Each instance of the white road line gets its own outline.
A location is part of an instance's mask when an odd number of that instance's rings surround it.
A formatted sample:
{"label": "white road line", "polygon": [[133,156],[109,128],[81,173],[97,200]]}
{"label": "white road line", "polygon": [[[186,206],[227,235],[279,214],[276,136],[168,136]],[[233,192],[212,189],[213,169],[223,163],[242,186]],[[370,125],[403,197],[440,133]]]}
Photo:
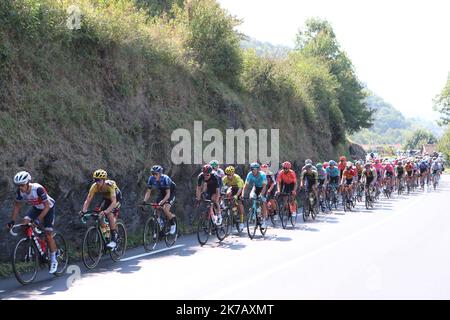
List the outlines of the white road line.
{"label": "white road line", "polygon": [[155,254],[166,251],[171,250],[185,246],[184,244],[180,244],[172,247],[166,248],[159,250],[134,256],[119,260],[122,261],[127,261],[135,259],[146,256]]}
{"label": "white road line", "polygon": [[398,210],[393,211],[394,215],[385,218],[378,222],[363,228],[347,236],[322,247],[291,260],[289,260],[273,268],[257,274],[238,284],[225,287],[213,293],[209,293],[205,296],[198,299],[219,299],[230,296],[234,292],[244,288],[249,287],[252,283],[260,281],[266,278],[270,275],[296,264],[301,261],[316,255],[351,239],[355,238],[364,233],[379,226],[384,224],[400,215],[406,214],[411,207],[415,206],[417,201],[423,201],[422,197],[415,199],[405,206]]}

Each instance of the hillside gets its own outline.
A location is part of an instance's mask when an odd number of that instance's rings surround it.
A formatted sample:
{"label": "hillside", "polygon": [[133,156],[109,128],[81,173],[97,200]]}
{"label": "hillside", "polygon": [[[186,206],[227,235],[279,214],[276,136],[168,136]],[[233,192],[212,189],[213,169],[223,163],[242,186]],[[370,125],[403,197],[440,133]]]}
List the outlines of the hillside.
{"label": "hillside", "polygon": [[[95,169],[104,168],[118,184],[124,195],[122,215],[132,240],[140,241],[140,225],[144,218],[136,214],[135,204],[143,199],[150,167],[155,163],[161,164],[177,184],[177,200],[175,210],[184,231],[188,228],[194,214],[193,203],[195,180],[200,168],[198,164],[174,165],[171,160],[172,143],[171,136],[175,129],[184,128],[193,133],[194,120],[203,121],[203,132],[213,127],[224,133],[227,128],[280,128],[280,160],[291,159],[297,167],[308,157],[316,161],[349,154],[349,144],[346,140],[343,111],[338,93],[345,92],[338,79],[320,59],[297,52],[285,60],[275,61],[259,57],[251,51],[240,51],[240,36],[233,29],[235,21],[226,15],[213,0],[191,1],[187,8],[175,6],[162,16],[154,16],[145,10],[138,10],[129,0],[94,1],[6,0],[0,2],[0,179],[1,226],[9,222],[15,189],[11,179],[18,170],[29,170],[34,180],[45,185],[57,204],[57,226],[77,249],[85,226],[80,223],[76,214],[80,209]],[[6,259],[13,241],[4,233],[0,233],[0,258]],[[67,11],[74,2],[79,7]]]}
{"label": "hillside", "polygon": [[443,129],[434,122],[416,117],[411,117],[407,118],[390,104],[375,94],[370,93],[366,100],[367,106],[375,111],[373,125],[371,128],[364,129],[352,135],[351,139],[357,143],[362,144],[404,144],[411,133],[418,129],[424,129],[428,130],[438,137],[442,135]]}

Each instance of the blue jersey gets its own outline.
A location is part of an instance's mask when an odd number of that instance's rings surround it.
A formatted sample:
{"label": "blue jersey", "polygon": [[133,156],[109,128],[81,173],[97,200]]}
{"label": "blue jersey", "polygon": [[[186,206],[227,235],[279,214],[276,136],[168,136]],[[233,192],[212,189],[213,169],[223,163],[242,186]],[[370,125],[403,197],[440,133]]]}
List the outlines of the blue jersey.
{"label": "blue jersey", "polygon": [[170,177],[164,174],[161,174],[160,180],[158,182],[154,176],[149,177],[147,185],[150,190],[153,187],[161,191],[164,191],[170,188],[171,192],[175,190],[176,184],[172,181]]}
{"label": "blue jersey", "polygon": [[338,177],[340,174],[339,170],[335,165],[333,168],[329,167],[326,168],[326,173],[331,177]]}
{"label": "blue jersey", "polygon": [[250,171],[247,176],[245,182],[249,184],[251,188],[252,187],[254,186],[258,187],[262,187],[264,183],[265,184],[267,185],[267,178],[265,173],[263,172],[258,172],[260,173],[256,176],[255,177],[251,171]]}

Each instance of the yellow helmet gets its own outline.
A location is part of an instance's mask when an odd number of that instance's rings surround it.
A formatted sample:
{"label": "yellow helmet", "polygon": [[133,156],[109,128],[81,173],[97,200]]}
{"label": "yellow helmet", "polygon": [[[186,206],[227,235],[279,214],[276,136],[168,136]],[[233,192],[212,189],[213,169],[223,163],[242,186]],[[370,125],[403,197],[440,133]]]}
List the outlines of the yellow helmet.
{"label": "yellow helmet", "polygon": [[235,170],[236,169],[232,166],[228,166],[225,170],[225,172],[227,175],[231,175],[234,174]]}
{"label": "yellow helmet", "polygon": [[93,174],[93,178],[96,179],[107,179],[107,173],[106,171],[102,169],[100,169],[96,170]]}

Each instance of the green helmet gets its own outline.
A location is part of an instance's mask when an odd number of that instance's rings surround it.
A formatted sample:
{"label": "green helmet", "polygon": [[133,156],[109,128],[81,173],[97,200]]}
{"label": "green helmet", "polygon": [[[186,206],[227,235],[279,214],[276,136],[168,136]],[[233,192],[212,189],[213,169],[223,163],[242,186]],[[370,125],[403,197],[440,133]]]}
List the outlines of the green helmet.
{"label": "green helmet", "polygon": [[317,163],[316,166],[317,169],[321,169],[323,167],[322,163]]}
{"label": "green helmet", "polygon": [[213,169],[217,168],[218,164],[219,164],[217,160],[211,160],[209,164],[210,164]]}

